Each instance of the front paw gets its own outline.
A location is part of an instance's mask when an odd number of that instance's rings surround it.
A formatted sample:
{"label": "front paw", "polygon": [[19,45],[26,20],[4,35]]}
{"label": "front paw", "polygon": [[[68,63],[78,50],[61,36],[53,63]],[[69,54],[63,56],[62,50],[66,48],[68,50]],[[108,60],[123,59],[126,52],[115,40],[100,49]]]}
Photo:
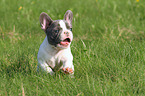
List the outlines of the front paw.
{"label": "front paw", "polygon": [[72,68],[67,68],[69,67],[65,68],[62,69],[65,74],[72,74],[73,72]]}

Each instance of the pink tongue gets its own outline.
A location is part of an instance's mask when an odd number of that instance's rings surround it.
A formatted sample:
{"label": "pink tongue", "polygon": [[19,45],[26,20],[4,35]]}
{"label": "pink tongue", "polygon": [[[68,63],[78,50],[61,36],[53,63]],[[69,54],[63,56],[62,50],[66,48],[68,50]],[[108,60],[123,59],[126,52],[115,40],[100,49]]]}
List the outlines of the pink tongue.
{"label": "pink tongue", "polygon": [[68,42],[60,42],[61,45],[68,45],[70,43]]}

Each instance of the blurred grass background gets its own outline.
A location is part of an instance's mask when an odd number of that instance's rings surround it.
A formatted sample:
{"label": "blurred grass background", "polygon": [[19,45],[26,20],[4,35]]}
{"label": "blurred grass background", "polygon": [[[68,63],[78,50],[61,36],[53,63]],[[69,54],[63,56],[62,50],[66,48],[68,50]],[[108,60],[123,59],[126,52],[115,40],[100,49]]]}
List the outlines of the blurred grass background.
{"label": "blurred grass background", "polygon": [[[145,95],[145,54],[145,43],[145,32],[145,1],[143,0],[84,0],[42,0],[0,0],[0,96],[9,95],[16,96],[20,95],[33,96],[42,96],[61,95],[66,96],[70,95],[77,96],[87,96],[106,95],[114,96],[119,95],[127,96],[125,95],[137,96],[141,96]],[[75,78],[70,78],[70,77],[59,72],[52,76],[48,74],[36,73],[37,64],[37,55],[40,44],[42,43],[45,37],[45,33],[41,30],[39,20],[39,16],[41,12],[45,12],[54,20],[63,19],[64,13],[68,10],[72,10],[74,15],[73,26],[73,31],[74,39],[71,46],[74,58],[75,74]]]}

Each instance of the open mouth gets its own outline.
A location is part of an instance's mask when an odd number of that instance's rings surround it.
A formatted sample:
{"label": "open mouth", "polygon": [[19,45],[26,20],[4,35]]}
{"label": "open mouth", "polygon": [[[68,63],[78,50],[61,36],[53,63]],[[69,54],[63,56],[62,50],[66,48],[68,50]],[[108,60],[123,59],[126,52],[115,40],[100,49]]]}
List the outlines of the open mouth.
{"label": "open mouth", "polygon": [[65,46],[69,45],[70,41],[71,42],[70,38],[67,38],[60,42],[61,45]]}
{"label": "open mouth", "polygon": [[64,42],[70,42],[70,38],[67,38],[62,41]]}

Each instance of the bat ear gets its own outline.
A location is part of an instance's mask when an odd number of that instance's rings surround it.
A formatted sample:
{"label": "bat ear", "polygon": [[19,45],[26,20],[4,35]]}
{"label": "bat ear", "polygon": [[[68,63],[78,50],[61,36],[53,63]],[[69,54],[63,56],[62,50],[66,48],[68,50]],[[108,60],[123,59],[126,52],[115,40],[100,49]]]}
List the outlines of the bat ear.
{"label": "bat ear", "polygon": [[41,29],[45,31],[46,31],[46,29],[50,26],[53,21],[45,12],[43,12],[40,14],[40,18],[39,18],[41,26],[42,26]]}
{"label": "bat ear", "polygon": [[70,27],[71,29],[72,27],[73,14],[71,10],[67,10],[64,16],[64,20],[67,21]]}

